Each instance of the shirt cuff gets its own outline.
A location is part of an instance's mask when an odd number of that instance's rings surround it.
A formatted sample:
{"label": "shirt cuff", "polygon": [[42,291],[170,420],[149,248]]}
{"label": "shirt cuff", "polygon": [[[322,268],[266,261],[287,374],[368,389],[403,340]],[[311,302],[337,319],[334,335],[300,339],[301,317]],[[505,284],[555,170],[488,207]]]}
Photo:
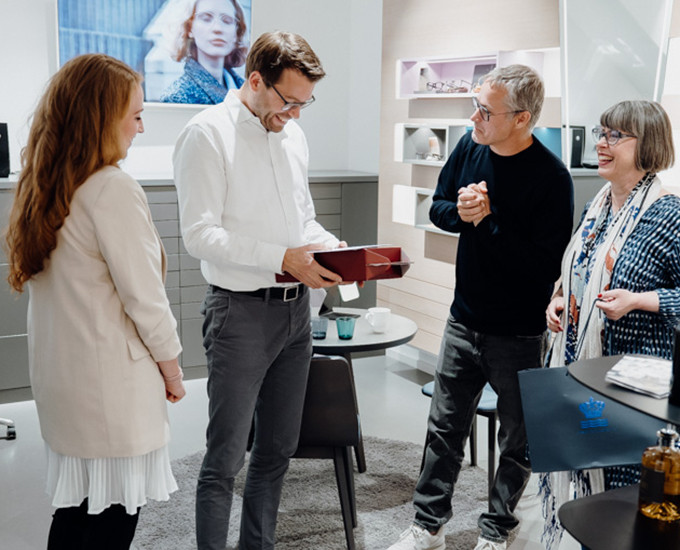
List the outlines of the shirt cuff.
{"label": "shirt cuff", "polygon": [[259,251],[260,261],[257,261],[258,265],[262,265],[266,270],[279,274],[283,273],[282,266],[287,247],[270,243],[263,243]]}
{"label": "shirt cuff", "polygon": [[670,326],[675,326],[678,322],[680,318],[678,314],[678,305],[680,298],[677,290],[661,288],[655,290],[659,299],[659,315],[663,318],[665,323]]}

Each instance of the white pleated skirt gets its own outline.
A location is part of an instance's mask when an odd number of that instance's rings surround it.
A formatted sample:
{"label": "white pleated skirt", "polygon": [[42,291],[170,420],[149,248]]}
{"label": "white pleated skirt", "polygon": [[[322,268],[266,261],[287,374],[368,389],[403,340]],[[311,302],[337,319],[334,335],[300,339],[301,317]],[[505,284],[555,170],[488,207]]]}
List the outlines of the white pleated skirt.
{"label": "white pleated skirt", "polygon": [[52,499],[52,506],[59,508],[79,506],[87,496],[89,514],[98,514],[113,504],[122,504],[128,514],[134,515],[138,508],[146,504],[147,500],[168,501],[170,493],[177,490],[178,486],[171,470],[167,445],[145,455],[132,457],[87,459],[62,455],[55,452],[46,444],[48,467],[46,489],[47,493]]}

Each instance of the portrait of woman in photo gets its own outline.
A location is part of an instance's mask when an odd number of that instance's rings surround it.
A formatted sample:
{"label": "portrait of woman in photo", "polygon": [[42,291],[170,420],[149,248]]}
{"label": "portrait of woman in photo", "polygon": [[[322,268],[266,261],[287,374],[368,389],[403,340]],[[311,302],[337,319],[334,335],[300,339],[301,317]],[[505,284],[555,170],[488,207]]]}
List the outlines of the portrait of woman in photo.
{"label": "portrait of woman in photo", "polygon": [[247,32],[247,27],[243,10],[237,0],[195,0],[190,16],[181,25],[173,58],[184,63],[184,73],[162,93],[160,100],[167,103],[213,104],[221,102],[229,89],[239,89],[244,79],[233,70],[245,63],[248,48],[244,42]]}

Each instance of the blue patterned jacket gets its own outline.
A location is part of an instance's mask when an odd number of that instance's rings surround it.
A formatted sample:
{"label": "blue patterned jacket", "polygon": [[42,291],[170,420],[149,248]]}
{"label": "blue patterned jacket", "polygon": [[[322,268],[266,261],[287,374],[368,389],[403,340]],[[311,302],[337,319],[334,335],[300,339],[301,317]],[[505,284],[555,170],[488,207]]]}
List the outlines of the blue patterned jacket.
{"label": "blue patterned jacket", "polygon": [[635,310],[616,321],[605,320],[603,355],[634,354],[654,355],[668,359],[672,358],[675,325],[680,321],[680,198],[674,195],[664,195],[655,201],[644,214],[622,248],[612,272],[611,289],[621,288],[634,292],[656,291],[659,298],[659,313],[653,313]]}
{"label": "blue patterned jacket", "polygon": [[[188,58],[185,63],[183,74],[164,91],[160,98],[160,102],[173,103],[204,104],[217,104],[222,102],[228,91],[224,86],[216,81],[214,77],[192,58]],[[239,88],[245,80],[232,70],[225,68],[225,72],[231,76]]]}

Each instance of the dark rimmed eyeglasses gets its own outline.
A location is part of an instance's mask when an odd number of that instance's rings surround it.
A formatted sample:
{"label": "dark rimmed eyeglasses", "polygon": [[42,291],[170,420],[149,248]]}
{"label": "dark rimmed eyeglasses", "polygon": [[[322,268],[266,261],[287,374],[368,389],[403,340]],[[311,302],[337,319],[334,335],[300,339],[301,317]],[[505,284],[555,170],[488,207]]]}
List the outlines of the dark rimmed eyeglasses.
{"label": "dark rimmed eyeglasses", "polygon": [[315,101],[315,97],[312,95],[310,99],[305,102],[299,103],[301,102],[290,102],[286,100],[272,83],[271,87],[276,93],[284,103],[283,108],[282,106],[281,111],[285,112],[290,110],[294,108],[298,108],[302,109],[307,107]]}
{"label": "dark rimmed eyeglasses", "polygon": [[615,130],[607,129],[601,126],[595,126],[592,130],[592,135],[596,143],[597,143],[604,137],[606,141],[609,146],[614,146],[618,143],[620,139],[625,138],[637,138],[637,136],[632,135],[628,134]]}
{"label": "dark rimmed eyeglasses", "polygon": [[515,114],[523,112],[525,110],[520,110],[510,111],[499,113],[491,113],[488,108],[480,104],[477,98],[472,98],[473,105],[475,109],[479,111],[481,116],[483,120],[488,122],[491,116],[496,116],[510,114]]}

